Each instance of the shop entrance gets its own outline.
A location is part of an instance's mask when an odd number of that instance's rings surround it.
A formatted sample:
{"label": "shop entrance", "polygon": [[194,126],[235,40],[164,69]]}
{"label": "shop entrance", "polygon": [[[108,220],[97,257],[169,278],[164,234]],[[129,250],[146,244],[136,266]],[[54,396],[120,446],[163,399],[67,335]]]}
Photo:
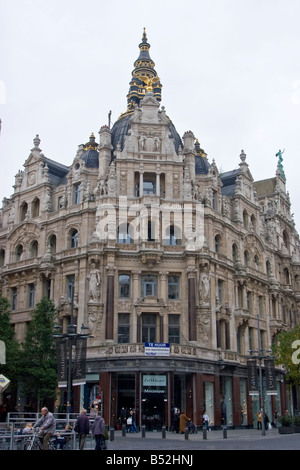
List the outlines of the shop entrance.
{"label": "shop entrance", "polygon": [[166,374],[143,374],[142,379],[142,407],[141,411],[142,419],[142,425],[145,425],[147,430],[152,431],[161,430],[162,426],[168,424],[166,423],[167,417],[167,378]]}
{"label": "shop entrance", "polygon": [[161,430],[163,425],[166,424],[166,415],[167,411],[166,409],[167,405],[167,401],[164,397],[164,393],[142,393],[142,425],[146,425],[146,430],[150,431],[154,431]]}

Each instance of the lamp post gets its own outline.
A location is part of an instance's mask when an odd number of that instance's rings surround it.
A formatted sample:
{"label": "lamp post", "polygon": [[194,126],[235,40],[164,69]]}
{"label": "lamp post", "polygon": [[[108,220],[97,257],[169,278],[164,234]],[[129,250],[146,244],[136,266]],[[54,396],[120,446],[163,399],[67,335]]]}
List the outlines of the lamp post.
{"label": "lamp post", "polygon": [[266,435],[265,431],[266,431],[265,427],[264,414],[265,414],[264,407],[264,397],[262,369],[262,360],[268,358],[270,358],[270,355],[264,355],[263,352],[268,353],[272,352],[263,348],[261,348],[261,344],[260,323],[260,316],[258,313],[257,319],[258,341],[258,350],[249,350],[250,353],[252,358],[257,359],[258,359],[259,369],[259,387],[260,407],[261,415],[262,435],[264,436]]}
{"label": "lamp post", "polygon": [[[74,322],[74,316],[73,312],[74,308],[74,289],[72,289],[71,303],[70,322],[67,328],[67,332],[63,334],[61,325],[55,325],[54,327],[55,331],[52,336],[58,340],[63,340],[63,345],[62,352],[58,353],[57,361],[64,361],[67,365],[66,356],[68,354],[67,376],[64,372],[67,378],[67,412],[69,412],[71,405],[71,399],[73,379],[73,372],[72,365],[73,359],[72,355],[73,347],[78,345],[78,340],[85,340],[93,336],[87,332],[82,334],[82,330],[86,330],[90,329],[82,324],[81,329],[81,333],[77,333],[77,326]],[[80,360],[84,362],[84,366],[83,370],[85,371],[85,363],[86,359],[85,354],[80,356]]]}

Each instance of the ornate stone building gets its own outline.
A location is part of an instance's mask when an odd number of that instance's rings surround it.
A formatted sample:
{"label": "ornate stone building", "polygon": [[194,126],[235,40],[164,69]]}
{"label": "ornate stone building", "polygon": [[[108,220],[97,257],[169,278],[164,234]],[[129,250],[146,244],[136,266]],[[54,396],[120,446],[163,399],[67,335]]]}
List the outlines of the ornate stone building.
{"label": "ornate stone building", "polygon": [[[0,272],[3,294],[11,300],[13,322],[18,339],[23,340],[32,309],[44,296],[53,299],[57,307],[59,319],[65,330],[70,320],[72,292],[74,299],[73,312],[78,326],[85,323],[94,337],[88,340],[86,385],[74,388],[73,401],[74,409],[89,405],[100,397],[106,421],[115,425],[122,407],[136,408],[138,424],[146,423],[148,427],[170,425],[174,406],[184,410],[194,423],[200,424],[201,413],[206,409],[213,424],[252,425],[258,406],[257,398],[250,397],[246,366],[250,351],[258,349],[258,314],[260,319],[261,347],[268,349],[277,333],[299,324],[300,278],[299,238],[291,215],[281,152],[275,176],[263,181],[254,182],[243,150],[233,163],[235,170],[221,174],[215,161],[210,161],[191,130],[180,137],[160,101],[162,87],[149,52],[150,46],[144,31],[138,58],[134,64],[127,101],[127,111],[112,125],[100,127],[98,143],[93,133],[86,145],[79,145],[73,164],[66,166],[46,157],[42,152],[38,134],[23,170],[16,175],[13,195],[2,202],[0,234]],[[265,397],[269,417],[275,407],[283,410],[287,405],[283,373],[277,369],[277,397]]]}

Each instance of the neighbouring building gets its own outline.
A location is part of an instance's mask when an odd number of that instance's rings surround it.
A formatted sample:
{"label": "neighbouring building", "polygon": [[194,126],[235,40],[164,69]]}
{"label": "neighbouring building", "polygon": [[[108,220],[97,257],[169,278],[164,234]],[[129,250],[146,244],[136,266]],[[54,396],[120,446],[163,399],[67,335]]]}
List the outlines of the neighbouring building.
{"label": "neighbouring building", "polygon": [[[299,237],[291,214],[280,150],[273,178],[254,182],[243,149],[232,163],[234,170],[220,174],[215,160],[210,161],[192,131],[187,131],[181,138],[161,102],[162,86],[149,53],[150,46],[144,30],[138,59],[134,63],[127,99],[127,109],[111,127],[110,123],[100,128],[98,140],[93,133],[86,144],[79,145],[72,164],[67,166],[46,157],[42,152],[38,134],[22,171],[16,174],[13,195],[3,200],[0,231],[0,277],[3,295],[11,301],[13,322],[18,340],[23,340],[33,307],[45,296],[54,300],[58,310],[58,319],[65,331],[70,320],[72,292],[74,297],[73,314],[79,329],[82,323],[89,327],[93,337],[88,340],[86,385],[74,387],[72,401],[74,411],[100,401],[107,424],[116,425],[123,408],[136,408],[138,425],[146,424],[149,429],[171,424],[174,406],[183,410],[198,425],[205,409],[213,425],[253,425],[259,405],[257,397],[249,394],[247,363],[250,350],[258,350],[258,314],[262,349],[268,350],[277,334],[299,324],[300,280]],[[269,417],[276,407],[280,411],[297,406],[296,397],[285,384],[283,370],[276,369],[277,395],[265,395],[265,407]],[[61,391],[61,403],[66,399]]]}

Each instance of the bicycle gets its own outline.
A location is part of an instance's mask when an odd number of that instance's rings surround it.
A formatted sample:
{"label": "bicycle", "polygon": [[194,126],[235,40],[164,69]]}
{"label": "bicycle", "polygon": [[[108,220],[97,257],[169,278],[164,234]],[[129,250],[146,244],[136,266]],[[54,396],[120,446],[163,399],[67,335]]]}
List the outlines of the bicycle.
{"label": "bicycle", "polygon": [[[42,450],[42,441],[39,436],[39,431],[35,431],[32,435],[28,437],[24,443],[24,450]],[[49,441],[48,448],[48,450],[57,450],[55,444],[56,439],[55,437],[51,437]]]}

